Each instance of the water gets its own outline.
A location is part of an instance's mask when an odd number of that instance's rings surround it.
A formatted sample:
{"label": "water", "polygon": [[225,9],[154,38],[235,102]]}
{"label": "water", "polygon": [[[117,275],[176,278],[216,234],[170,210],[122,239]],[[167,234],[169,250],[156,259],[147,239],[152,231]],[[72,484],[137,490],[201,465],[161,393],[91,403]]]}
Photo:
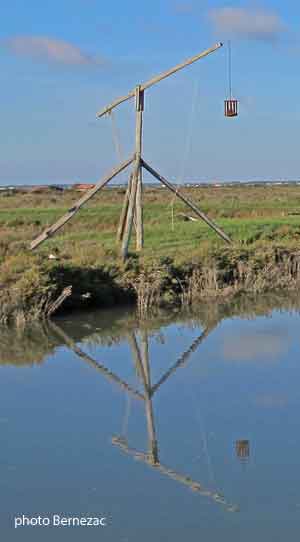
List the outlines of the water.
{"label": "water", "polygon": [[[300,525],[300,447],[299,414],[300,401],[299,330],[300,319],[295,301],[273,298],[244,300],[238,306],[214,305],[199,307],[193,316],[164,314],[141,325],[132,311],[101,312],[62,318],[51,325],[37,325],[23,331],[1,330],[0,365],[0,451],[1,539],[6,541],[27,540],[59,541],[96,540],[124,542],[220,540],[227,541],[270,541],[296,540]],[[14,527],[14,518],[24,514],[28,517],[77,516],[106,518],[107,527]]]}

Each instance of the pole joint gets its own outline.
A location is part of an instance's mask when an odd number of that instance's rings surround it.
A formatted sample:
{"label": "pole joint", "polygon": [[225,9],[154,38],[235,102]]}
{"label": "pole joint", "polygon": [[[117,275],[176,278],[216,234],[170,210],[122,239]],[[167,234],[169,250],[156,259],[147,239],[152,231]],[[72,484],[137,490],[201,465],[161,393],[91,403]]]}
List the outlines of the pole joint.
{"label": "pole joint", "polygon": [[135,89],[136,108],[136,111],[139,112],[143,112],[144,110],[144,91],[141,86],[142,85],[137,85]]}

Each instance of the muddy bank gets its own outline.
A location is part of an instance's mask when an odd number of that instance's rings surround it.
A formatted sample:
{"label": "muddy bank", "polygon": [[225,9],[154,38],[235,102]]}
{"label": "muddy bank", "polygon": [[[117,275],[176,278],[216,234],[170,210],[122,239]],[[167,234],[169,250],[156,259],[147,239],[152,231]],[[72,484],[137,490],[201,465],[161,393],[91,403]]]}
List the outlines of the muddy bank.
{"label": "muddy bank", "polygon": [[115,265],[102,263],[97,266],[76,267],[69,262],[45,262],[42,258],[31,255],[20,255],[6,260],[1,269],[0,296],[0,323],[5,324],[13,322],[20,324],[46,317],[50,309],[66,287],[72,286],[72,294],[57,308],[56,313],[94,307],[105,308],[130,304],[136,306],[141,316],[158,307],[187,307],[192,306],[206,299],[239,297],[242,292],[257,294],[272,291],[297,290],[300,283],[300,251],[277,247],[265,248],[242,248],[224,248],[193,260],[178,264],[172,258],[161,258],[157,260],[145,260],[132,256],[125,264],[117,261]]}

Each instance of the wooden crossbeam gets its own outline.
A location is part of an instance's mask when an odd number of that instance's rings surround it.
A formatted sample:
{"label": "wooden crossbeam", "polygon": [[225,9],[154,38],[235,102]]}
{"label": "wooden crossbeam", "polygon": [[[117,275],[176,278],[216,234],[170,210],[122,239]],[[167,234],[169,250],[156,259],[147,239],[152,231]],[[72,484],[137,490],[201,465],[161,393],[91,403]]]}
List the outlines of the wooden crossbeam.
{"label": "wooden crossbeam", "polygon": [[[222,43],[218,43],[210,48],[190,58],[170,69],[154,77],[145,83],[141,84],[140,87],[141,91],[143,91],[158,83],[164,79],[172,75],[186,67],[207,56],[221,48],[223,44]],[[99,118],[109,113],[116,107],[122,103],[134,97],[136,93],[135,89],[128,93],[128,94],[117,99],[101,111],[97,113],[97,117]]]}
{"label": "wooden crossbeam", "polygon": [[115,168],[105,177],[97,182],[95,186],[85,194],[76,202],[74,206],[67,211],[67,213],[51,226],[45,230],[36,238],[32,241],[30,245],[30,249],[33,250],[50,237],[66,224],[70,220],[74,217],[74,216],[84,204],[88,201],[107,184],[117,175],[128,167],[135,159],[135,154],[134,156],[125,161],[121,164]]}
{"label": "wooden crossbeam", "polygon": [[78,347],[75,341],[71,338],[68,335],[62,328],[53,322],[49,321],[48,325],[51,331],[55,333],[55,335],[59,336],[63,341],[76,355],[82,359],[92,367],[102,374],[108,379],[115,383],[119,386],[125,391],[130,394],[137,399],[145,401],[145,396],[137,390],[133,388],[124,381],[117,375],[111,371],[105,366],[94,359]]}
{"label": "wooden crossbeam", "polygon": [[196,215],[209,225],[220,237],[228,243],[231,244],[232,242],[225,232],[216,224],[202,211],[191,200],[178,191],[178,189],[143,160],[142,161],[142,165],[148,172],[165,186],[171,191],[189,207],[194,211]]}
{"label": "wooden crossbeam", "polygon": [[124,439],[117,437],[112,437],[112,444],[120,448],[125,453],[153,468],[157,471],[166,476],[188,487],[193,491],[196,492],[205,497],[212,500],[217,504],[219,504],[225,507],[226,511],[231,512],[238,512],[239,510],[238,506],[227,501],[221,493],[206,488],[198,481],[193,480],[191,477],[180,473],[160,463],[159,461],[153,462],[151,453],[145,453],[130,447]]}

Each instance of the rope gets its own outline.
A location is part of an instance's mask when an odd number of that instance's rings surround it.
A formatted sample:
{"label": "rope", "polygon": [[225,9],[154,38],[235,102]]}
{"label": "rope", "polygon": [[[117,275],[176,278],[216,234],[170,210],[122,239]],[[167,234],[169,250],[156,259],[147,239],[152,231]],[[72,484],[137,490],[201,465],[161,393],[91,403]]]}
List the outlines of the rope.
{"label": "rope", "polygon": [[126,395],[126,406],[124,418],[122,425],[121,434],[124,440],[127,440],[126,437],[128,433],[129,417],[130,417],[131,407],[131,398],[127,393]]}
{"label": "rope", "polygon": [[184,180],[187,167],[187,162],[190,155],[192,146],[193,138],[194,125],[196,109],[200,88],[200,80],[194,82],[194,90],[191,109],[190,116],[188,123],[187,135],[185,143],[185,148],[183,156],[181,171],[179,177],[179,182],[175,184],[177,184],[176,192],[175,192],[170,204],[171,206],[171,215],[172,231],[174,231],[174,203],[176,199],[179,189],[182,185]]}
{"label": "rope", "polygon": [[191,395],[194,403],[195,413],[199,423],[203,444],[203,450],[205,455],[210,478],[210,482],[215,490],[217,486],[215,474],[211,457],[209,452],[207,436],[204,423],[204,419],[197,404],[195,393],[193,389]]}
{"label": "rope", "polygon": [[113,141],[115,148],[116,154],[119,161],[122,162],[123,160],[124,153],[122,148],[120,139],[120,135],[116,121],[116,119],[113,111],[110,111],[109,115],[111,119],[112,131],[112,135]]}

